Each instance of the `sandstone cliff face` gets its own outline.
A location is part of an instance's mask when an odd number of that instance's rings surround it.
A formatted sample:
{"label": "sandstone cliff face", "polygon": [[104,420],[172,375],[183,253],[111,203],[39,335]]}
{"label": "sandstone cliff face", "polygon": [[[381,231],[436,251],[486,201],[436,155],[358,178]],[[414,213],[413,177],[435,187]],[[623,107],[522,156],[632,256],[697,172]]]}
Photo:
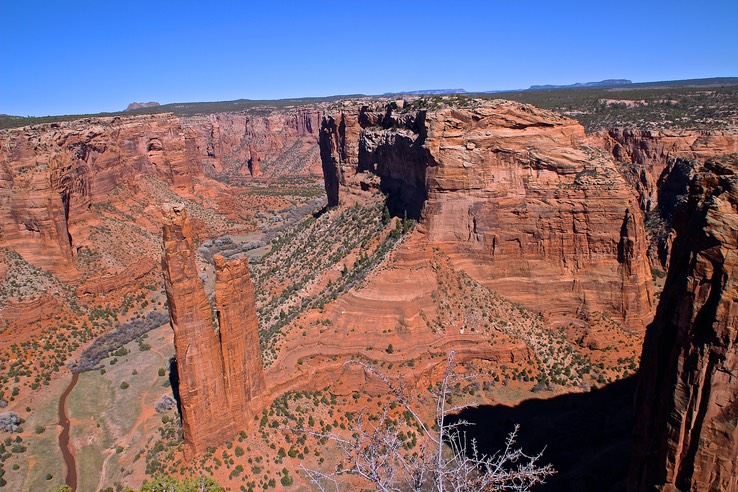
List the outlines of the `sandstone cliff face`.
{"label": "sandstone cliff face", "polygon": [[485,101],[466,108],[409,109],[396,104],[370,106],[350,105],[324,118],[319,139],[328,203],[334,206],[356,190],[377,187],[388,194],[389,207],[394,214],[421,218],[421,227],[430,242],[448,253],[456,265],[490,288],[529,308],[559,317],[598,311],[612,313],[634,329],[642,329],[653,314],[643,218],[636,199],[609,156],[588,146],[584,130],[577,122],[547,111],[507,101]]}
{"label": "sandstone cliff face", "polygon": [[638,194],[641,210],[648,215],[649,257],[653,268],[667,270],[671,245],[674,234],[672,225],[673,211],[677,203],[686,199],[689,183],[697,167],[709,158],[738,152],[738,135],[735,131],[701,132],[694,130],[656,131],[616,128],[595,134],[591,138],[594,144],[604,148],[614,157],[621,173]]}
{"label": "sandstone cliff face", "polygon": [[141,175],[154,175],[186,195],[193,191],[193,178],[202,174],[194,153],[192,136],[180,126],[178,120],[169,114],[126,118],[97,118],[0,132],[0,239],[5,246],[15,250],[37,266],[67,278],[75,277],[74,260],[77,235],[85,228],[90,217],[89,209],[93,204],[105,201],[118,186],[134,187]]}
{"label": "sandstone cliff face", "polygon": [[184,209],[176,204],[164,208],[164,255],[162,263],[171,322],[174,333],[184,442],[187,456],[191,457],[234,436],[238,431],[245,428],[253,416],[252,401],[264,391],[264,382],[259,349],[257,320],[253,298],[253,286],[249,277],[246,258],[227,263],[222,257],[216,257],[216,321],[207,295],[197,272],[192,227]]}
{"label": "sandstone cliff face", "polygon": [[227,261],[218,254],[214,258],[216,273],[215,290],[216,314],[220,330],[220,349],[223,362],[225,390],[234,420],[238,425],[244,418],[253,416],[252,401],[264,393],[265,389],[264,373],[261,358],[257,316],[256,312],[254,287],[249,274],[247,257]]}
{"label": "sandstone cliff face", "polygon": [[308,107],[296,109],[254,111],[250,113],[223,113],[183,118],[183,124],[196,135],[197,148],[207,174],[221,179],[236,179],[246,176],[256,177],[263,175],[268,177],[317,175],[321,172],[316,140],[320,122],[320,112],[318,108]]}
{"label": "sandstone cliff face", "polygon": [[[204,116],[178,117],[171,114],[92,118],[0,131],[0,244],[16,251],[31,263],[67,280],[78,279],[81,274],[75,267],[78,249],[91,246],[89,239],[95,226],[118,227],[100,223],[94,208],[112,205],[127,215],[125,219],[153,235],[158,228],[158,211],[163,199],[177,200],[172,194],[197,201],[213,198],[217,191],[214,182],[205,180],[205,175],[219,177],[262,175],[266,177],[289,176],[309,176],[319,173],[319,155],[316,138],[319,121],[319,107],[262,110],[246,113],[227,113]],[[117,273],[132,265],[129,260],[113,267]],[[147,205],[152,205],[146,214],[140,213]],[[107,289],[91,288],[90,293]],[[119,201],[131,202],[121,207]]]}
{"label": "sandstone cliff face", "polygon": [[738,161],[708,162],[698,173],[690,185],[689,202],[679,211],[675,220],[676,236],[667,280],[654,321],[647,331],[640,368],[630,482],[631,490],[736,491],[738,485],[738,302]]}

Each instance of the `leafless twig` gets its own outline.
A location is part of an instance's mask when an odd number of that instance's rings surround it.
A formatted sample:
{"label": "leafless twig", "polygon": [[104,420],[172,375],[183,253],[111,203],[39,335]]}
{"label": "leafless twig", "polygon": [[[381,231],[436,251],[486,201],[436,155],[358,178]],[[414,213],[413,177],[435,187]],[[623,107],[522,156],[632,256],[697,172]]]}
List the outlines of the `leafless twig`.
{"label": "leafless twig", "polygon": [[491,456],[480,454],[475,441],[467,442],[466,435],[458,429],[470,423],[462,420],[451,424],[446,422],[446,417],[476,404],[451,404],[452,388],[459,382],[473,380],[475,376],[458,374],[454,362],[455,354],[452,350],[448,355],[443,379],[429,390],[435,401],[435,428],[429,428],[415,409],[416,399],[410,396],[402,377],[392,379],[362,360],[350,360],[346,364],[360,366],[368,374],[385,384],[398,403],[403,406],[423,434],[417,451],[411,453],[406,449],[404,440],[400,438],[395,422],[390,418],[388,407],[374,424],[367,425],[361,415],[355,420],[350,439],[329,433],[325,434],[302,429],[297,430],[332,442],[341,450],[343,457],[334,471],[327,473],[302,467],[305,474],[321,491],[340,490],[338,477],[348,474],[359,477],[379,491],[428,490],[463,492],[468,491],[526,491],[535,485],[542,483],[555,472],[552,466],[539,464],[543,452],[528,456],[516,444],[519,429],[517,425],[509,435],[502,450]]}

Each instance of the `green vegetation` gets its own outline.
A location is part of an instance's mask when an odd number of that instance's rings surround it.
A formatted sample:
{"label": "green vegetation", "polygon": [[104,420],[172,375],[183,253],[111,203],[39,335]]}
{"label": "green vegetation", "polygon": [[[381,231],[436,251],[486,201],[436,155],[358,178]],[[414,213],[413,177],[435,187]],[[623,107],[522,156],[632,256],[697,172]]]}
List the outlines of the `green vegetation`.
{"label": "green vegetation", "polygon": [[[278,343],[286,334],[282,331],[307,308],[321,309],[340,295],[361,282],[377,265],[381,263],[403,234],[411,229],[413,224],[411,220],[397,221],[395,226],[382,220],[382,204],[358,205],[328,211],[317,217],[310,216],[277,236],[271,242],[271,250],[258,261],[252,262],[252,271],[255,278],[261,342],[265,366],[269,366],[276,356]],[[321,290],[310,289],[321,274],[340,266],[340,277],[330,282]],[[352,261],[347,259],[352,255],[356,258]]]}
{"label": "green vegetation", "polygon": [[605,326],[610,333],[609,337],[615,335],[627,343],[620,350],[628,349],[632,355],[620,359],[615,367],[607,367],[567,338],[568,333],[565,327],[553,330],[545,326],[541,316],[527,310],[492,292],[465,273],[454,270],[448,257],[437,251],[433,261],[439,288],[432,296],[438,301],[439,309],[435,318],[422,314],[426,323],[432,328],[443,333],[450,326],[458,326],[462,332],[479,332],[491,335],[489,343],[493,344],[496,337],[505,336],[524,342],[534,355],[538,366],[534,369],[520,364],[503,364],[491,371],[482,383],[482,389],[486,390],[499,383],[507,384],[511,381],[530,383],[535,392],[552,386],[581,386],[600,384],[627,376],[634,372],[639,344],[637,336],[631,334],[616,322],[598,313],[591,313],[588,322]]}
{"label": "green vegetation", "polygon": [[735,79],[726,79],[722,83],[718,80],[715,86],[692,86],[676,83],[664,83],[659,86],[647,84],[637,84],[616,88],[555,89],[487,94],[482,96],[513,100],[556,111],[576,119],[586,127],[587,132],[616,127],[663,128],[683,128],[703,130],[723,129],[726,122],[734,121],[738,114],[738,85]]}
{"label": "green vegetation", "polygon": [[170,476],[160,475],[154,478],[150,481],[145,481],[139,492],[159,492],[163,491],[170,492],[224,492],[224,490],[216,481],[209,477],[201,476],[196,478],[184,479],[175,478]]}

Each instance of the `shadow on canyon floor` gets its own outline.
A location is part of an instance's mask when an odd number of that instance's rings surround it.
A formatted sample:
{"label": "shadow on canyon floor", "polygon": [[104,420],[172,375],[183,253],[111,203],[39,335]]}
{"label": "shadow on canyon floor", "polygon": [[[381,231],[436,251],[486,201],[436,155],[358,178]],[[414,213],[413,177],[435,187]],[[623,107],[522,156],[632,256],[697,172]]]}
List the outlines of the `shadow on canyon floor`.
{"label": "shadow on canyon floor", "polygon": [[631,432],[633,423],[633,399],[637,378],[633,376],[588,393],[570,394],[547,399],[534,399],[525,401],[515,407],[500,405],[484,406],[464,411],[459,417],[475,424],[464,428],[468,438],[476,438],[480,452],[490,455],[500,449],[507,435],[517,422],[520,426],[517,445],[529,454],[534,454],[545,448],[542,463],[552,463],[558,472],[546,484],[532,489],[538,491],[624,491],[630,453]]}

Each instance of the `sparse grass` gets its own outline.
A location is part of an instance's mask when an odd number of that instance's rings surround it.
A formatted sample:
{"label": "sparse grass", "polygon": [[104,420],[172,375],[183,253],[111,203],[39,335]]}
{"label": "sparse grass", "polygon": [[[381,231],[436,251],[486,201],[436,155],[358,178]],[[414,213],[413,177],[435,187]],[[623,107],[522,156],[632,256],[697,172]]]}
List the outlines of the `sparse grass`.
{"label": "sparse grass", "polygon": [[88,490],[92,491],[97,489],[103,462],[105,456],[100,451],[101,449],[106,450],[113,444],[109,439],[105,439],[94,446],[84,446],[80,449],[76,450],[76,458],[78,474],[78,490]]}
{"label": "sparse grass", "polygon": [[105,411],[111,407],[114,397],[116,389],[112,382],[106,377],[93,372],[80,374],[78,382],[74,389],[67,400],[67,405],[69,417],[78,420],[92,420],[100,417]]}
{"label": "sparse grass", "polygon": [[734,122],[738,114],[738,86],[734,79],[723,83],[733,85],[709,87],[690,87],[666,83],[661,87],[635,85],[612,89],[594,88],[544,90],[496,93],[483,96],[514,100],[553,110],[574,118],[584,125],[588,132],[615,127],[632,127],[658,129],[663,128],[677,128],[703,130],[725,130],[727,123]]}
{"label": "sparse grass", "polygon": [[[171,329],[166,325],[149,333],[147,340],[152,350],[138,351],[136,340],[125,345],[126,354],[119,357],[116,365],[108,366],[104,376],[95,371],[80,374],[78,383],[68,400],[69,416],[75,423],[72,427],[75,449],[84,448],[88,454],[78,455],[79,474],[88,473],[92,476],[84,485],[80,480],[80,490],[96,490],[102,468],[102,461],[108,457],[103,483],[110,486],[117,480],[123,480],[129,472],[134,451],[149,441],[150,434],[161,422],[161,414],[152,411],[161,395],[170,391],[161,387],[161,380],[158,376],[158,369],[165,365],[173,352],[171,341]],[[152,410],[151,418],[139,423],[142,411]],[[125,379],[129,388],[120,389],[120,385]],[[165,415],[171,416],[176,412],[172,410]],[[170,425],[178,426],[173,420]],[[132,376],[134,367],[137,374]]]}

